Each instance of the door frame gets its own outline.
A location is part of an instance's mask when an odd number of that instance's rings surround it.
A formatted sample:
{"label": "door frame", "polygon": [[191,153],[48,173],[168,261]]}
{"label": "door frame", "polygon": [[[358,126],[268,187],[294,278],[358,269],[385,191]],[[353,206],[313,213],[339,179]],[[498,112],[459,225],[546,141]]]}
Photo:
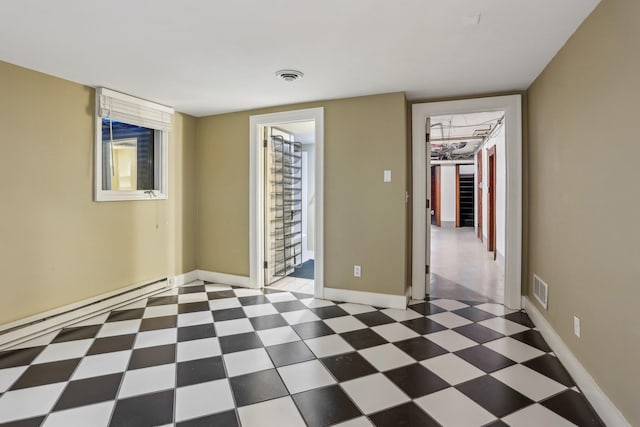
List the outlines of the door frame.
{"label": "door frame", "polygon": [[487,194],[488,198],[487,203],[488,215],[487,222],[488,228],[487,251],[496,252],[496,239],[497,235],[496,230],[496,186],[496,168],[497,166],[496,145],[487,150],[487,167],[488,177]]}
{"label": "door frame", "polygon": [[505,289],[504,302],[507,307],[513,309],[521,309],[522,233],[522,95],[508,95],[504,96],[437,102],[421,103],[412,105],[412,159],[413,181],[412,264],[412,298],[421,300],[429,290],[429,274],[424,267],[427,260],[428,248],[428,236],[431,226],[427,220],[425,206],[429,196],[426,172],[431,165],[425,138],[425,125],[427,118],[437,115],[470,113],[486,111],[505,111],[506,196]]}
{"label": "door frame", "polygon": [[433,175],[434,179],[432,181],[431,185],[432,199],[431,208],[434,212],[435,225],[439,227],[441,226],[441,192],[440,194],[441,186],[441,165],[432,165],[434,171]]}
{"label": "door frame", "polygon": [[476,200],[477,206],[476,211],[477,233],[478,238],[482,243],[483,239],[483,222],[484,218],[483,213],[484,206],[483,205],[483,199],[484,193],[483,189],[484,185],[483,170],[483,159],[484,149],[481,147],[476,154],[477,158],[476,181]]}
{"label": "door frame", "polygon": [[264,274],[263,263],[265,258],[264,249],[264,181],[265,177],[264,162],[265,154],[259,131],[259,127],[287,123],[309,121],[315,121],[315,213],[314,236],[315,263],[314,274],[314,296],[322,299],[324,288],[324,232],[324,107],[295,110],[250,116],[249,159],[249,256],[250,268],[250,283],[252,288],[264,288]]}

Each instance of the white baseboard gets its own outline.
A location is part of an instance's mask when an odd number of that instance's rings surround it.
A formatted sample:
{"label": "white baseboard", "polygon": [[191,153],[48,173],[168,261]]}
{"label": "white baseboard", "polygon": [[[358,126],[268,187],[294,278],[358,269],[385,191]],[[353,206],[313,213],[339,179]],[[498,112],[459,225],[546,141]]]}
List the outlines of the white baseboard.
{"label": "white baseboard", "polygon": [[198,280],[198,270],[194,270],[189,272],[174,276],[169,278],[169,285],[173,287],[178,287],[191,282]]}
{"label": "white baseboard", "polygon": [[325,299],[353,303],[368,305],[378,307],[402,309],[406,309],[408,299],[406,295],[395,295],[358,291],[333,288],[329,288],[325,287],[323,295]]}
{"label": "white baseboard", "polygon": [[162,280],[148,285],[144,284],[137,284],[103,294],[32,316],[9,323],[0,326],[0,350],[24,342],[41,335],[63,328],[67,326],[125,305],[153,294],[161,292],[171,287],[168,280]]}
{"label": "white baseboard", "polygon": [[631,425],[603,391],[584,367],[574,355],[562,339],[544,317],[538,309],[527,296],[523,296],[523,305],[527,313],[553,351],[575,381],[582,392],[606,425],[620,427],[630,427]]}
{"label": "white baseboard", "polygon": [[200,280],[222,284],[236,286],[251,288],[256,287],[251,284],[250,278],[246,276],[242,276],[234,275],[223,273],[213,272],[202,270],[197,270],[197,279]]}

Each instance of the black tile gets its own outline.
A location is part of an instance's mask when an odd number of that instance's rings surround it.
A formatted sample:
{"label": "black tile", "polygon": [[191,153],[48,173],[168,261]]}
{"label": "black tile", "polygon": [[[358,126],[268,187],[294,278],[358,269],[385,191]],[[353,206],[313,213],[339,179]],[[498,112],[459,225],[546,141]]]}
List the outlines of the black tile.
{"label": "black tile", "polygon": [[500,420],[497,420],[493,422],[484,426],[485,427],[509,427],[508,424],[507,424]]}
{"label": "black tile", "polygon": [[147,307],[154,306],[177,304],[179,299],[177,295],[173,295],[171,296],[167,296],[153,297],[149,298],[146,305]]}
{"label": "black tile", "polygon": [[234,298],[236,297],[235,293],[231,290],[222,290],[224,291],[220,291],[208,292],[207,295],[209,300],[223,299],[230,298]]}
{"label": "black tile", "polygon": [[431,341],[423,337],[417,337],[406,340],[397,342],[393,344],[413,358],[419,361],[434,357],[448,353],[448,351]]}
{"label": "black tile", "polygon": [[556,357],[546,354],[527,361],[522,364],[570,388],[576,385],[569,374]]}
{"label": "black tile", "polygon": [[203,325],[198,325],[182,327],[178,328],[178,341],[181,342],[200,339],[208,338],[216,336],[215,330],[213,324],[201,324]]}
{"label": "black tile", "polygon": [[229,308],[227,309],[216,310],[212,311],[214,321],[218,321],[218,322],[222,321],[233,320],[247,317],[244,311],[242,308]]}
{"label": "black tile", "polygon": [[57,402],[53,411],[57,411],[95,403],[113,400],[116,398],[123,373],[114,374],[89,378],[70,382]]}
{"label": "black tile", "polygon": [[363,415],[360,411],[343,390],[337,385],[311,390],[293,395],[293,400],[300,411],[304,419],[309,427],[325,427],[346,421]]}
{"label": "black tile", "polygon": [[37,417],[26,419],[5,423],[0,424],[0,427],[40,427],[43,423],[45,416]]}
{"label": "black tile", "polygon": [[455,354],[475,366],[487,373],[493,372],[515,364],[515,362],[508,358],[486,347],[479,345],[455,352]]}
{"label": "black tile", "polygon": [[175,425],[178,427],[214,427],[218,426],[223,427],[237,427],[239,426],[235,410],[231,410],[224,412],[199,418],[192,419],[187,421],[180,422]]}
{"label": "black tile", "polygon": [[456,300],[458,301],[468,305],[473,306],[487,303],[487,301],[479,301],[461,300]]}
{"label": "black tile", "polygon": [[358,350],[383,344],[387,344],[389,342],[372,330],[368,328],[359,330],[347,332],[340,335],[353,347]]}
{"label": "black tile", "polygon": [[547,353],[552,351],[542,336],[540,332],[536,330],[530,329],[514,335],[509,336],[512,338],[527,344]]}
{"label": "black tile", "polygon": [[205,311],[209,311],[210,309],[209,303],[204,301],[197,301],[199,302],[182,303],[178,305],[178,313],[181,314],[196,312]]}
{"label": "black tile", "polygon": [[286,292],[281,290],[267,287],[266,286],[263,290],[264,294],[273,294]]}
{"label": "black tile", "polygon": [[415,304],[409,305],[408,308],[413,310],[425,316],[444,312],[447,311],[439,307],[428,302],[423,302]]}
{"label": "black tile", "polygon": [[250,332],[246,333],[220,337],[219,342],[221,349],[224,354],[258,348],[263,346],[262,342],[259,337],[255,332]]}
{"label": "black tile", "polygon": [[304,305],[304,304],[297,300],[288,301],[278,302],[272,304],[275,309],[280,313],[307,309],[308,307]]}
{"label": "black tile", "polygon": [[28,365],[44,350],[45,346],[40,346],[36,347],[32,347],[20,349],[4,351],[0,352],[0,369],[23,366]]}
{"label": "black tile", "polygon": [[175,328],[177,325],[177,315],[173,315],[169,316],[166,316],[150,318],[146,318],[142,320],[141,325],[139,330],[140,332],[171,328]]}
{"label": "black tile", "polygon": [[143,308],[138,309],[129,309],[114,311],[110,313],[106,321],[107,322],[111,322],[129,320],[133,320],[142,319],[144,312]]}
{"label": "black tile", "polygon": [[300,300],[305,299],[313,298],[315,296],[312,294],[302,293],[298,292],[294,292],[290,291],[291,294]]}
{"label": "black tile", "polygon": [[445,381],[419,363],[415,363],[410,365],[391,370],[384,373],[388,378],[413,399],[450,387],[450,384]]}
{"label": "black tile", "polygon": [[136,334],[129,334],[127,335],[122,335],[98,338],[93,342],[87,353],[88,356],[93,355],[126,350],[133,348],[136,336]]}
{"label": "black tile", "polygon": [[310,310],[321,319],[327,319],[336,317],[347,316],[350,314],[344,310],[340,307],[336,305],[332,305],[334,306],[329,306],[313,308]]}
{"label": "black tile", "polygon": [[288,326],[288,324],[284,318],[279,314],[275,314],[271,315],[261,316],[251,318],[249,319],[255,330],[262,330],[275,328],[284,326]]}
{"label": "black tile", "polygon": [[313,321],[315,322],[310,322],[294,325],[291,326],[302,339],[309,339],[334,334],[334,331],[327,325],[321,321]]}
{"label": "black tile", "polygon": [[176,344],[172,344],[170,345],[166,345],[144,348],[134,350],[132,353],[128,368],[130,370],[156,366],[175,362]]}
{"label": "black tile", "polygon": [[447,328],[440,324],[428,318],[423,317],[400,322],[404,325],[421,335],[437,332],[447,329]]}
{"label": "black tile", "polygon": [[239,297],[238,299],[239,301],[242,306],[246,306],[262,304],[268,304],[271,302],[263,295],[254,295],[256,296],[251,296]]}
{"label": "black tile", "polygon": [[483,310],[473,307],[468,307],[453,311],[453,313],[472,321],[477,322],[490,319],[496,316]]}
{"label": "black tile", "polygon": [[230,378],[230,382],[237,407],[244,406],[256,403],[289,395],[287,390],[278,373],[275,369],[270,369]]}
{"label": "black tile", "polygon": [[102,325],[90,325],[92,326],[71,327],[62,329],[51,343],[69,342],[69,341],[85,339],[94,338],[102,327]]}
{"label": "black tile", "polygon": [[482,325],[475,323],[470,324],[453,329],[456,332],[480,344],[498,339],[504,337],[504,335]]}
{"label": "black tile", "polygon": [[383,313],[379,311],[373,311],[371,312],[363,313],[354,315],[355,319],[356,318],[368,326],[371,327],[377,326],[385,324],[394,323],[395,320]]}
{"label": "black tile", "polygon": [[402,405],[378,412],[369,416],[370,420],[378,427],[393,427],[397,426],[410,427],[439,427],[440,425],[431,417],[414,403],[413,402],[409,402]]}
{"label": "black tile", "polygon": [[528,315],[523,311],[519,311],[517,312],[511,313],[504,316],[503,315],[504,318],[520,324],[527,327],[531,328],[535,328],[535,324],[531,321]]}
{"label": "black tile", "polygon": [[61,382],[66,381],[70,378],[81,359],[77,358],[53,362],[31,365],[19,378],[12,386],[10,390],[14,390]]}
{"label": "black tile", "polygon": [[593,409],[583,396],[577,392],[569,389],[550,398],[540,403],[540,404],[568,420],[579,426],[604,426],[604,424],[599,418]]}
{"label": "black tile", "polygon": [[153,426],[169,424],[173,423],[174,401],[174,389],[130,398],[117,401],[111,420],[110,425],[114,427],[129,426]]}
{"label": "black tile", "polygon": [[203,285],[194,285],[192,286],[184,286],[179,288],[179,294],[187,294],[194,293],[205,292],[205,286]]}
{"label": "black tile", "polygon": [[326,357],[321,359],[322,362],[338,381],[342,382],[379,372],[372,365],[357,352],[354,352]]}
{"label": "black tile", "polygon": [[480,377],[455,386],[460,391],[497,417],[500,418],[534,403],[533,401],[496,379],[488,375]]}
{"label": "black tile", "polygon": [[303,341],[295,341],[297,342],[286,343],[268,347],[266,349],[274,364],[277,368],[283,366],[315,359],[315,356]]}
{"label": "black tile", "polygon": [[192,360],[178,363],[176,376],[177,380],[177,386],[180,387],[225,378],[226,374],[225,373],[222,357],[217,356],[208,358]]}

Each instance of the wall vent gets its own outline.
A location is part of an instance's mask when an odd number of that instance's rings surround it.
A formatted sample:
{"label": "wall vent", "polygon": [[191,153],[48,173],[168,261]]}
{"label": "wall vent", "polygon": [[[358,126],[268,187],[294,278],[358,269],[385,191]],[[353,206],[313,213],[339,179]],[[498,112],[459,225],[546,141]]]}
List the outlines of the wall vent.
{"label": "wall vent", "polygon": [[534,292],[535,297],[544,308],[546,311],[548,304],[548,286],[538,275],[534,274],[533,282]]}

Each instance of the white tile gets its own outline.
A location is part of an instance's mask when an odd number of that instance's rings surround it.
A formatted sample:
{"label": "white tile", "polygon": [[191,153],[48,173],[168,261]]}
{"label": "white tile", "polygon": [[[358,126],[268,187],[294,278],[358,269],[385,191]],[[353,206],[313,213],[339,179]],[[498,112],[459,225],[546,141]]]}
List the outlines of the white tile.
{"label": "white tile", "polygon": [[530,329],[525,326],[500,317],[493,318],[479,322],[477,323],[492,329],[505,335],[512,335]]}
{"label": "white tile", "polygon": [[177,341],[177,328],[171,328],[165,329],[155,330],[143,332],[138,333],[134,346],[134,348],[141,348],[150,347],[169,344],[175,344]]}
{"label": "white tile", "polygon": [[446,330],[426,335],[423,336],[444,348],[450,352],[454,352],[459,350],[477,345],[477,343],[466,337],[452,330]]}
{"label": "white tile", "polygon": [[269,346],[291,342],[300,340],[300,338],[296,332],[289,326],[280,327],[258,331],[257,333],[261,340],[264,346]]}
{"label": "white tile", "polygon": [[409,328],[399,323],[391,323],[389,324],[381,325],[370,328],[375,332],[380,335],[388,341],[393,342],[400,341],[412,338],[419,336],[416,332]]}
{"label": "white tile", "polygon": [[565,386],[523,365],[518,364],[489,374],[524,395],[535,401],[540,401],[548,397],[556,394],[566,389]]}
{"label": "white tile", "polygon": [[94,340],[92,339],[86,339],[84,340],[80,340],[51,344],[50,344],[34,359],[33,364],[37,364],[68,359],[83,357],[91,346]]}
{"label": "white tile", "polygon": [[376,311],[376,309],[372,307],[367,305],[348,303],[342,303],[344,304],[339,304],[339,308],[340,307],[348,313],[352,315]]}
{"label": "white tile", "polygon": [[330,335],[311,339],[304,341],[307,345],[318,358],[354,351],[354,348],[350,345],[341,337],[337,335]]}
{"label": "white tile", "polygon": [[28,367],[29,366],[21,366],[19,367],[14,367],[10,368],[0,369],[0,393],[3,393],[10,388],[13,383],[17,380]]}
{"label": "white tile", "polygon": [[454,385],[485,375],[486,373],[454,354],[449,353],[436,357],[427,359],[421,362],[420,363],[453,386]]}
{"label": "white tile", "polygon": [[63,382],[61,383],[51,384],[42,386],[10,391],[2,395],[0,399],[0,423],[6,422],[43,415],[50,411],[67,384]]}
{"label": "white tile", "polygon": [[538,357],[544,354],[542,351],[512,338],[508,337],[505,337],[500,339],[488,342],[483,345],[519,363]]}
{"label": "white tile", "polygon": [[178,304],[197,302],[204,302],[208,301],[208,297],[206,293],[204,292],[196,292],[198,293],[179,294],[178,297]]}
{"label": "white tile", "polygon": [[227,368],[228,376],[231,377],[273,368],[273,365],[266,351],[262,348],[247,350],[223,355],[224,361]]}
{"label": "white tile", "polygon": [[72,325],[73,327],[99,325],[105,323],[110,313],[111,312],[105,312],[105,313],[94,316],[79,322]]}
{"label": "white tile", "polygon": [[444,312],[436,314],[427,316],[430,319],[448,328],[454,328],[458,327],[472,323],[473,322],[469,320],[454,313],[448,312]]}
{"label": "white tile", "polygon": [[446,310],[452,311],[464,308],[469,307],[469,305],[456,300],[446,299],[439,299],[430,301],[430,303]]}
{"label": "white tile", "polygon": [[176,391],[176,405],[175,412],[176,422],[180,422],[186,420],[224,411],[229,410],[234,408],[234,404],[231,390],[227,378],[218,380],[179,388]]}
{"label": "white tile", "polygon": [[497,418],[466,396],[454,388],[448,388],[437,392],[427,395],[415,400],[416,405],[417,404],[442,425],[446,426],[467,427],[474,427],[486,424]]}
{"label": "white tile", "polygon": [[176,375],[175,368],[176,364],[166,364],[163,365],[127,371],[123,379],[118,396],[119,399],[168,389],[175,387],[175,379]]}
{"label": "white tile", "polygon": [[167,316],[176,315],[178,314],[178,304],[168,304],[166,305],[154,306],[146,307],[142,318],[151,318]]}
{"label": "white tile", "polygon": [[51,413],[46,419],[42,427],[74,427],[97,426],[105,426],[109,424],[109,421],[115,401],[94,404]]}
{"label": "white tile", "polygon": [[155,297],[166,296],[177,296],[179,293],[179,287],[174,287],[176,288],[171,288],[163,292],[156,294],[152,295]]}
{"label": "white tile", "polygon": [[332,376],[318,360],[313,360],[307,362],[299,363],[278,368],[278,371],[290,393],[294,394],[313,389],[337,383]]}
{"label": "white tile", "polygon": [[254,331],[253,327],[250,321],[245,318],[238,319],[218,322],[214,323],[215,328],[218,336],[224,336],[250,332]]}
{"label": "white tile", "polygon": [[210,338],[195,340],[191,340],[183,342],[179,342],[177,345],[177,362],[180,362],[210,357],[221,355],[221,349],[219,343],[218,338],[214,337]]}
{"label": "white tile", "polygon": [[234,294],[238,297],[255,296],[262,295],[263,293],[261,290],[257,289],[244,288],[241,288],[237,289],[233,289]]}
{"label": "white tile", "polygon": [[293,325],[320,320],[320,318],[310,311],[305,309],[306,310],[301,310],[286,312],[281,314],[290,325]]}
{"label": "white tile", "polygon": [[358,351],[358,352],[376,368],[381,371],[385,371],[414,363],[417,362],[393,344],[385,344]]}
{"label": "white tile", "polygon": [[209,301],[209,305],[211,310],[219,310],[224,309],[242,307],[238,299],[239,298],[226,298],[222,299],[217,299]]}
{"label": "white tile", "polygon": [[19,349],[47,345],[51,343],[59,333],[61,331],[58,330],[45,334],[19,344],[11,346],[10,350]]}
{"label": "white tile", "polygon": [[290,396],[271,400],[238,408],[238,413],[242,427],[305,427],[306,425]]}
{"label": "white tile", "polygon": [[505,307],[505,306],[501,304],[489,303],[480,304],[475,306],[477,308],[498,316],[501,316],[512,313],[518,310],[509,309]]}
{"label": "white tile", "polygon": [[297,298],[290,293],[288,292],[279,292],[277,293],[273,293],[265,294],[266,298],[272,303],[290,301],[297,300]]}
{"label": "white tile", "polygon": [[147,298],[143,298],[141,299],[131,303],[124,306],[117,307],[117,310],[126,310],[133,309],[146,308]]}
{"label": "white tile", "polygon": [[74,380],[122,372],[124,372],[127,368],[132,351],[127,350],[125,351],[113,352],[84,357],[73,374],[72,379]]}
{"label": "white tile", "polygon": [[212,323],[213,319],[211,311],[200,311],[188,313],[179,314],[177,323],[179,327],[199,325]]}
{"label": "white tile", "polygon": [[232,290],[231,286],[227,285],[219,284],[205,284],[205,288],[206,292],[215,292],[219,291]]}
{"label": "white tile", "polygon": [[317,308],[335,305],[332,301],[320,299],[312,298],[308,298],[310,299],[305,299],[299,300],[309,308]]}
{"label": "white tile", "polygon": [[374,427],[372,423],[365,417],[360,417],[338,424],[337,424],[332,427]]}
{"label": "white tile", "polygon": [[407,395],[382,374],[378,373],[342,383],[342,387],[356,405],[366,414],[380,411],[406,402],[410,400]]}
{"label": "white tile", "polygon": [[410,309],[385,309],[380,311],[386,315],[399,322],[423,317],[422,315]]}
{"label": "white tile", "polygon": [[338,333],[342,333],[367,328],[367,326],[359,320],[352,316],[341,316],[323,320],[325,321],[323,322],[328,325],[334,332]]}
{"label": "white tile", "polygon": [[247,306],[242,307],[247,317],[251,318],[255,317],[268,315],[277,314],[278,312],[273,305],[269,304],[260,304]]}
{"label": "white tile", "polygon": [[131,320],[111,322],[105,323],[100,330],[96,336],[97,338],[104,337],[114,336],[118,335],[133,334],[138,332],[141,323],[141,319],[134,319],[136,320]]}
{"label": "white tile", "polygon": [[575,425],[564,418],[556,414],[543,406],[538,404],[534,404],[511,414],[503,418],[502,420],[512,427],[537,427],[541,426],[564,427],[575,427]]}

